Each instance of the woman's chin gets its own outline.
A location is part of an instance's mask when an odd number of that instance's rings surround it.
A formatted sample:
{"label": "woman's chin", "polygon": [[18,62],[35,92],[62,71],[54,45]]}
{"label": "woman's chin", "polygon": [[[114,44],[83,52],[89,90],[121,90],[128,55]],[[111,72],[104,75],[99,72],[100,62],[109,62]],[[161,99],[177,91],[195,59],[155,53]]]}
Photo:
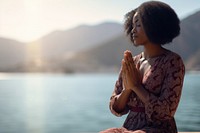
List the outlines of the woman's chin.
{"label": "woman's chin", "polygon": [[142,44],[135,42],[132,44],[136,47],[143,45]]}

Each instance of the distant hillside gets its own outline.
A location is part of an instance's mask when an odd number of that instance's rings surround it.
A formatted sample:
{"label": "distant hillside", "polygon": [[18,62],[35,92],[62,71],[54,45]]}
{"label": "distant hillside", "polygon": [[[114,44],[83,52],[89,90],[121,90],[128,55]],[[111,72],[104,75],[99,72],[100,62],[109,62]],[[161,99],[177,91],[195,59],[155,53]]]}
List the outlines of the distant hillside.
{"label": "distant hillside", "polygon": [[[127,49],[131,50],[134,56],[135,55],[142,51],[142,47],[135,47],[130,43],[128,39],[123,32],[123,25],[116,23],[107,22],[100,24],[91,26],[83,25],[69,30],[63,31],[56,31],[49,34],[33,42],[26,44],[10,39],[0,38],[0,72],[68,72],[109,72],[118,71],[120,66],[121,60],[123,57],[123,52]],[[180,36],[175,39],[172,44],[167,45],[166,47],[180,54],[184,60],[187,70],[200,70],[200,59],[199,61],[200,53],[200,36],[200,11],[186,18],[181,21],[181,32]]]}
{"label": "distant hillside", "polygon": [[108,22],[107,23],[103,23],[98,25],[90,26],[86,25],[82,25],[72,29],[64,31],[56,31],[49,34],[34,42],[36,44],[40,45],[42,50],[43,56],[44,57],[50,59],[48,58],[52,58],[59,57],[64,55],[66,56],[73,52],[76,52],[88,49],[104,42],[122,33],[123,30],[120,24],[116,23]]}
{"label": "distant hillside", "polygon": [[[0,70],[3,71],[10,71],[11,66],[12,67],[15,67],[20,64],[25,62],[26,60],[26,47],[24,43],[18,42],[19,41],[4,38],[0,38]],[[17,67],[16,69],[18,69]]]}
{"label": "distant hillside", "polygon": [[[170,44],[166,45],[167,48],[180,54],[183,59],[185,63],[187,71],[188,70],[200,70],[200,63],[199,59],[200,55],[200,36],[199,38],[200,32],[200,11],[188,17],[181,21],[181,32],[180,36],[175,39],[172,44]],[[132,51],[134,55],[138,54],[142,49],[141,47],[133,47],[123,33],[121,35],[116,38],[110,40],[95,48],[79,53],[72,58],[71,60],[81,62],[84,64],[86,62],[89,64],[99,64],[99,67],[105,66],[109,67],[113,66],[117,67],[121,61],[124,49],[128,49]]]}
{"label": "distant hillside", "polygon": [[[196,61],[194,60],[199,60],[199,56],[197,56],[200,49],[200,11],[197,12],[193,14],[194,15],[189,16],[181,21],[181,32],[180,36],[176,38],[170,47],[170,49],[171,49],[178,52],[182,57],[186,65],[186,68],[189,70],[200,70],[200,64],[197,63],[200,61]],[[189,60],[191,60],[195,61],[191,64],[189,63],[193,62]]]}
{"label": "distant hillside", "polygon": [[200,47],[199,42],[200,44],[200,37],[199,39],[200,31],[200,11],[186,18],[181,21],[181,34],[178,38],[177,37],[173,43],[174,46],[172,48],[177,51],[182,55],[184,59],[188,59],[191,56],[196,52],[197,52]]}
{"label": "distant hillside", "polygon": [[199,60],[200,54],[200,48],[199,50],[189,57],[189,58],[186,63],[186,68],[190,69],[191,70],[200,70],[200,58]]}
{"label": "distant hillside", "polygon": [[[79,64],[84,64],[85,68],[78,68],[86,71],[90,71],[87,69],[92,69],[89,67],[87,67],[87,64],[90,64],[93,68],[94,69],[98,71],[111,71],[110,69],[118,70],[122,59],[123,57],[123,52],[128,49],[132,51],[135,54],[137,54],[141,52],[141,47],[136,48],[127,40],[129,39],[124,36],[126,35],[120,35],[115,38],[108,41],[104,43],[103,44],[93,48],[79,53],[69,60],[66,62],[70,62],[71,63],[66,63],[67,66],[69,66],[72,64],[77,64],[76,67],[80,66]],[[102,70],[103,69],[105,70]]]}

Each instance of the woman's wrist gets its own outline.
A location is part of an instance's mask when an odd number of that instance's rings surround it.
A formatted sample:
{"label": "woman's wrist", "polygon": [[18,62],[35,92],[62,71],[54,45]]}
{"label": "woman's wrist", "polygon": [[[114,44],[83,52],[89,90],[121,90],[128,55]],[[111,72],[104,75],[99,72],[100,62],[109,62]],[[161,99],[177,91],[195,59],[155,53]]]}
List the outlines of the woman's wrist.
{"label": "woman's wrist", "polygon": [[132,89],[143,102],[143,103],[147,103],[149,99],[149,95],[148,91],[146,91],[142,85],[137,85],[139,86],[134,86],[133,89]]}
{"label": "woman's wrist", "polygon": [[132,89],[124,89],[123,88],[122,93],[125,93],[130,94],[132,91]]}

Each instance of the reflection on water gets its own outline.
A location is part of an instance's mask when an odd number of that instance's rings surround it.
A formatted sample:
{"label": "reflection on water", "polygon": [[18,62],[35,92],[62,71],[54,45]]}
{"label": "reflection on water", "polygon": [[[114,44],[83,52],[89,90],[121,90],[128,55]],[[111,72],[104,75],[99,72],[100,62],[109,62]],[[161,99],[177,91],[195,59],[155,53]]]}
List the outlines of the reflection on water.
{"label": "reflection on water", "polygon": [[[97,132],[110,127],[117,127],[121,126],[126,116],[118,118],[111,114],[108,108],[108,104],[110,96],[113,90],[114,85],[117,78],[117,74],[83,74],[65,75],[43,74],[0,74],[0,133],[59,133],[63,132],[70,133]],[[200,90],[200,81],[199,83],[200,75],[198,74],[187,74],[185,80],[184,87],[179,107],[175,117],[176,117],[177,124],[179,131],[200,131],[200,103],[199,105],[200,97],[199,98]]]}
{"label": "reflection on water", "polygon": [[33,131],[39,133],[44,133],[45,123],[45,97],[44,92],[43,79],[42,77],[38,79],[25,79],[24,83],[25,85],[25,100],[26,116],[26,123],[27,129],[29,132]]}
{"label": "reflection on water", "polygon": [[200,91],[200,79],[200,75],[198,72],[197,74],[191,73],[192,74],[187,74],[184,81],[184,86],[180,103],[178,110],[176,114],[176,118],[178,126],[181,131],[200,131],[200,95],[199,97]]}

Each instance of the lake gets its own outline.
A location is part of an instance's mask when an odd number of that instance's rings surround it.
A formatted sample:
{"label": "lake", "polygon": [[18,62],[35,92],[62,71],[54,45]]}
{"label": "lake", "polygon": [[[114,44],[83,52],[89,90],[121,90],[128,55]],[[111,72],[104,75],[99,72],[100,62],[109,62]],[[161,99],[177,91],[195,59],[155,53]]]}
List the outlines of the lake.
{"label": "lake", "polygon": [[[0,73],[0,133],[96,133],[102,130],[112,127],[120,127],[123,123],[126,116],[121,117],[117,117],[110,113],[108,106],[109,104],[109,99],[113,91],[115,82],[118,76],[117,74],[64,74],[22,74],[18,73],[14,74],[10,74]],[[185,80],[181,100],[177,111],[175,117],[179,131],[200,131],[200,73],[186,73]]]}

